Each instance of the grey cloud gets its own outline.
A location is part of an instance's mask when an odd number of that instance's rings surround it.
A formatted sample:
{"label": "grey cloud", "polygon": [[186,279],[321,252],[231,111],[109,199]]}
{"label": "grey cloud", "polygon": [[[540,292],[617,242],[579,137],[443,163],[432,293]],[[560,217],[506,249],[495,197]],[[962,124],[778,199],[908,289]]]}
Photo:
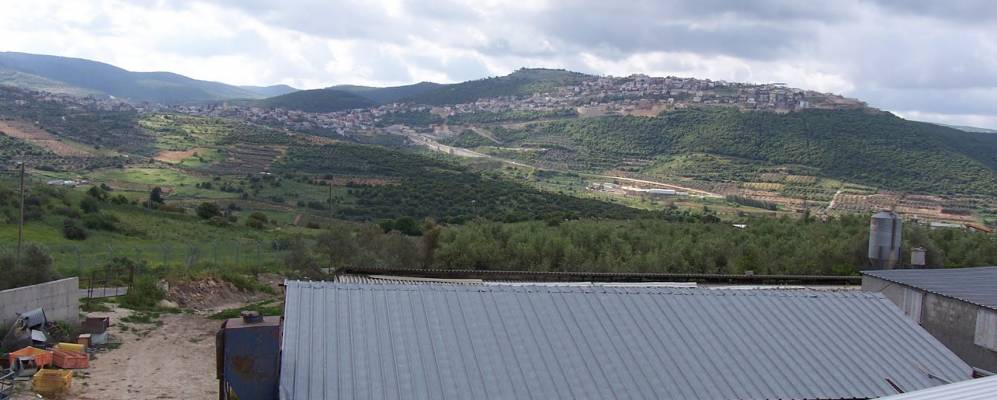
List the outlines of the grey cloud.
{"label": "grey cloud", "polygon": [[997,2],[990,0],[947,0],[943,1],[935,0],[867,0],[871,3],[882,8],[888,12],[907,15],[911,15],[958,22],[968,22],[972,23],[991,22],[997,19]]}

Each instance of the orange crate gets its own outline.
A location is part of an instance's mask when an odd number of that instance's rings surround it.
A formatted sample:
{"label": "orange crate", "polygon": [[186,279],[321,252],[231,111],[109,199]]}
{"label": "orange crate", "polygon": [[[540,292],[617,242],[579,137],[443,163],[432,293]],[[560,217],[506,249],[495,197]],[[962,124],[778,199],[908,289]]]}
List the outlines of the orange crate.
{"label": "orange crate", "polygon": [[9,353],[9,359],[10,365],[14,365],[15,361],[18,357],[27,356],[33,357],[39,368],[52,364],[52,352],[32,347],[29,346],[17,351]]}
{"label": "orange crate", "polygon": [[55,350],[57,351],[53,351],[53,364],[57,367],[67,369],[83,369],[88,368],[88,355],[84,353],[79,353],[67,351]]}

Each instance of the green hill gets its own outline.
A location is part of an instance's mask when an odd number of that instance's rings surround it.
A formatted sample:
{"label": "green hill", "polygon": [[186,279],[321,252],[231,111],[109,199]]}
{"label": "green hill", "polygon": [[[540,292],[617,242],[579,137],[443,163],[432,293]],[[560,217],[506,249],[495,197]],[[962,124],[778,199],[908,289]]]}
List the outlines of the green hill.
{"label": "green hill", "polygon": [[47,80],[51,87],[53,81],[61,84],[62,89],[57,91],[78,90],[98,92],[124,99],[169,103],[194,102],[238,98],[260,98],[265,97],[250,90],[221,83],[193,79],[182,75],[166,72],[132,72],[104,63],[82,59],[11,52],[0,52],[0,69],[20,72],[27,75],[22,76],[17,80],[9,79],[6,83],[10,85],[32,88],[38,84],[36,76]]}
{"label": "green hill", "polygon": [[262,86],[253,86],[249,85],[239,86],[241,88],[249,91],[263,97],[274,97],[299,91],[299,89],[289,86],[290,85],[278,84],[280,85]]}
{"label": "green hill", "polygon": [[430,82],[421,82],[416,84],[392,87],[374,87],[351,85],[339,85],[328,88],[334,90],[340,90],[350,92],[367,98],[377,103],[384,104],[392,103],[408,97],[416,96],[438,89],[444,85]]}
{"label": "green hill", "polygon": [[635,117],[610,117],[567,120],[532,124],[521,130],[498,129],[497,135],[506,146],[521,145],[545,148],[532,154],[536,161],[552,161],[605,169],[617,167],[628,159],[651,159],[683,154],[702,153],[746,159],[761,165],[800,165],[815,168],[824,176],[896,190],[919,192],[997,194],[997,139],[993,135],[970,133],[927,123],[908,121],[888,113],[852,110],[814,110],[785,114],[717,109],[691,109],[669,112],[655,118]]}
{"label": "green hill", "polygon": [[304,90],[265,99],[255,102],[261,106],[271,108],[282,108],[307,112],[325,113],[351,109],[372,107],[378,105],[374,101],[360,95],[346,91],[327,89],[316,89],[312,90]]}
{"label": "green hill", "polygon": [[448,84],[424,93],[407,97],[401,100],[415,103],[435,105],[453,104],[471,102],[483,98],[502,96],[526,95],[545,92],[560,86],[577,83],[595,78],[592,76],[564,70],[546,69],[527,69],[523,68],[507,76],[489,78],[454,84]]}

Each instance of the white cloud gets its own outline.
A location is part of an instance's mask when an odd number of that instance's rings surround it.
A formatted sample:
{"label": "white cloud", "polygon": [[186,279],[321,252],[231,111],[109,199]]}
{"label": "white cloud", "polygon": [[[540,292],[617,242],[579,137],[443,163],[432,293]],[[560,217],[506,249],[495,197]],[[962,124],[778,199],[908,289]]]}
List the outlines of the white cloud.
{"label": "white cloud", "polygon": [[980,104],[997,98],[997,5],[989,1],[955,0],[943,6],[927,1],[849,0],[821,3],[780,0],[725,1],[721,0],[554,0],[532,1],[496,0],[289,0],[278,2],[263,0],[149,0],[33,1],[0,0],[0,50],[74,56],[107,62],[131,70],[167,70],[197,78],[239,84],[288,84],[306,88],[343,84],[391,85],[425,81],[449,82],[505,74],[521,66],[545,66],[616,75],[640,73],[758,82],[784,82],[793,86],[857,96],[880,108],[993,125],[997,109]]}

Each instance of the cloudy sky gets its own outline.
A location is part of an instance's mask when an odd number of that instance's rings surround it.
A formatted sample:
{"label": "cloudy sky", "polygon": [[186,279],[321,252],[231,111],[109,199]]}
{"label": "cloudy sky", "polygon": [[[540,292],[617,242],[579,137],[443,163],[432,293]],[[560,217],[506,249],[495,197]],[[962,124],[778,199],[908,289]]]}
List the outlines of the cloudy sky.
{"label": "cloudy sky", "polygon": [[0,50],[40,53],[95,59],[135,71],[167,70],[197,78],[237,84],[288,84],[304,89],[346,83],[390,86],[421,81],[452,82],[506,74],[519,67],[555,67],[608,76],[638,73],[756,82],[785,82],[792,86],[845,94],[912,119],[997,128],[997,2],[989,0],[846,0],[824,1],[767,0],[615,1],[597,0],[450,0],[436,1],[370,0],[353,1],[311,0],[120,1],[114,0],[0,0]]}

